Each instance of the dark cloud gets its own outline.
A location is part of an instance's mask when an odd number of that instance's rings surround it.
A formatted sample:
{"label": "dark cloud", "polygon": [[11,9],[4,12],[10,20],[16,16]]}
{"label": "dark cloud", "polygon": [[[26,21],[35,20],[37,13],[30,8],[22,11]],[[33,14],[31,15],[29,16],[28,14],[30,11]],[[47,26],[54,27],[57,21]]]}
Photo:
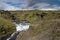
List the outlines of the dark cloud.
{"label": "dark cloud", "polygon": [[32,0],[28,2],[28,5],[29,7],[35,5],[37,3],[47,2],[46,3],[49,1],[45,0]]}
{"label": "dark cloud", "polygon": [[42,3],[42,2],[50,4],[54,4],[58,2],[57,0],[31,0],[29,1],[28,2],[28,7],[30,7],[38,3]]}

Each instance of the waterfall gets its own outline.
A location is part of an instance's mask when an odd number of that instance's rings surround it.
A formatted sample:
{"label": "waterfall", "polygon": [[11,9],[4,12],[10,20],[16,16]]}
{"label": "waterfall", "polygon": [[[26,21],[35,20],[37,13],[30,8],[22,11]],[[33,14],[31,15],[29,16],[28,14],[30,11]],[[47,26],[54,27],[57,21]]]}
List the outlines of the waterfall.
{"label": "waterfall", "polygon": [[18,24],[14,22],[14,23],[16,26],[16,32],[15,32],[8,38],[6,39],[9,40],[16,40],[17,34],[18,36],[19,32],[28,30],[30,25],[30,23],[26,21],[23,21],[19,24]]}
{"label": "waterfall", "polygon": [[25,31],[29,29],[29,23],[27,23],[23,22],[25,23],[15,24],[16,26],[16,31]]}

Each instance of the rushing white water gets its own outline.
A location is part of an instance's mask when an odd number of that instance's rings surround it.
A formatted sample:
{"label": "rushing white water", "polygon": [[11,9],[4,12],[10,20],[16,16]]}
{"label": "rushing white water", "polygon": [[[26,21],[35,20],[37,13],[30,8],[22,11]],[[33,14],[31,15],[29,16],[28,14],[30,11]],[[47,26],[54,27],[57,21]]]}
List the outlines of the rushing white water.
{"label": "rushing white water", "polygon": [[9,40],[16,40],[16,38],[19,33],[20,32],[15,32],[8,38],[6,39]]}
{"label": "rushing white water", "polygon": [[15,23],[14,23],[16,26],[16,32],[15,32],[6,40],[16,40],[16,38],[20,31],[25,31],[29,29],[30,23],[24,21],[19,24]]}
{"label": "rushing white water", "polygon": [[16,26],[16,31],[25,31],[29,29],[29,23],[21,23],[19,24],[15,24]]}

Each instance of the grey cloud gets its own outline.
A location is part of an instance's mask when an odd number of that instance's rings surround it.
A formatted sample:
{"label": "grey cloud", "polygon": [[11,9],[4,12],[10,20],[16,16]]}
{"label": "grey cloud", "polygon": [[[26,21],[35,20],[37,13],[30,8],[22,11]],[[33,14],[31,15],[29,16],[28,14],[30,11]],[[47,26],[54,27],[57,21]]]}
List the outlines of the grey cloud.
{"label": "grey cloud", "polygon": [[29,3],[28,2],[29,5],[27,6],[32,6],[36,4],[37,3],[45,2],[47,0],[32,0],[28,1]]}
{"label": "grey cloud", "polygon": [[31,1],[28,0],[28,7],[30,7],[38,3],[44,3],[42,2],[46,3],[50,3],[49,4],[57,0],[29,0]]}

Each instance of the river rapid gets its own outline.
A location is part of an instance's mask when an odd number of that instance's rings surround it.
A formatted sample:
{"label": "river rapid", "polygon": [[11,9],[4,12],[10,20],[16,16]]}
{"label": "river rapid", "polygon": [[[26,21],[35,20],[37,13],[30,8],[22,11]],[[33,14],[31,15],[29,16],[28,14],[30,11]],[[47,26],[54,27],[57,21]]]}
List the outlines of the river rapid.
{"label": "river rapid", "polygon": [[11,35],[8,39],[7,37],[7,40],[16,40],[18,34],[22,31],[27,31],[29,29],[30,23],[26,21],[22,21],[22,22],[18,24],[14,22],[14,23],[16,27],[16,32],[15,32],[12,34]]}

